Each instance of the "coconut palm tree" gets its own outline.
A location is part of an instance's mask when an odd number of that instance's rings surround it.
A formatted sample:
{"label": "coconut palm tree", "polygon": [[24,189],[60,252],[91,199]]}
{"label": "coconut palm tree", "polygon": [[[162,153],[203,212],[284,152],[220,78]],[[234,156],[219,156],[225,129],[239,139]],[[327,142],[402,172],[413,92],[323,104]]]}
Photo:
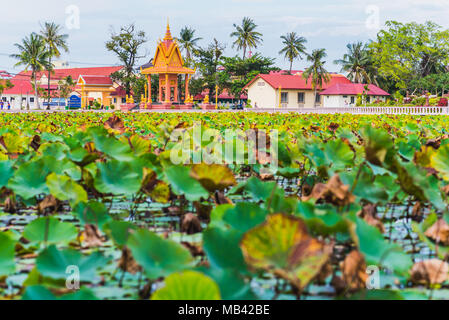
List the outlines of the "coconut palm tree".
{"label": "coconut palm tree", "polygon": [[41,36],[35,33],[32,33],[28,36],[23,39],[21,44],[17,43],[14,45],[19,49],[19,54],[12,54],[11,57],[19,60],[14,66],[25,66],[25,71],[31,68],[32,74],[31,78],[34,83],[35,99],[36,105],[39,110],[40,108],[38,97],[37,73],[48,68],[49,54],[47,50],[44,42]]}
{"label": "coconut palm tree", "polygon": [[259,44],[263,41],[262,38],[263,35],[255,30],[257,26],[251,18],[245,17],[242,22],[241,26],[234,24],[234,28],[237,29],[229,36],[237,38],[233,43],[233,47],[237,47],[238,51],[239,50],[243,49],[243,59],[247,58],[246,57],[246,53],[247,49],[256,48],[258,44]]}
{"label": "coconut palm tree", "polygon": [[307,55],[307,61],[311,62],[311,65],[303,72],[302,76],[306,81],[306,85],[310,79],[313,91],[314,89],[315,102],[317,99],[317,88],[322,89],[324,83],[330,82],[330,75],[328,71],[324,67],[325,61],[322,60],[327,56],[325,49],[316,49],[309,55]]}
{"label": "coconut palm tree", "polygon": [[348,74],[348,78],[355,83],[366,83],[370,84],[376,81],[375,71],[369,51],[367,44],[363,44],[362,42],[358,42],[351,44],[347,44],[347,48],[348,50],[346,54],[344,54],[343,59],[335,60],[334,63],[340,65],[341,65],[341,72],[345,72]]}
{"label": "coconut palm tree", "polygon": [[180,37],[175,39],[179,42],[181,49],[185,51],[187,61],[190,61],[192,53],[197,46],[197,42],[203,39],[199,37],[195,37],[195,30],[186,26],[180,31]]}
{"label": "coconut palm tree", "polygon": [[60,34],[61,26],[56,24],[52,22],[46,22],[41,28],[40,34],[46,46],[48,53],[48,69],[47,67],[48,75],[48,110],[50,107],[50,87],[51,73],[53,69],[53,66],[51,62],[52,57],[58,58],[61,54],[60,50],[62,49],[66,52],[68,52],[67,40],[68,36],[67,34]]}
{"label": "coconut palm tree", "polygon": [[280,36],[285,46],[278,54],[284,54],[284,57],[290,62],[290,66],[289,73],[291,74],[292,69],[293,61],[298,58],[302,59],[302,55],[306,55],[306,49],[305,44],[308,41],[303,37],[298,36],[296,32],[286,33],[286,35]]}

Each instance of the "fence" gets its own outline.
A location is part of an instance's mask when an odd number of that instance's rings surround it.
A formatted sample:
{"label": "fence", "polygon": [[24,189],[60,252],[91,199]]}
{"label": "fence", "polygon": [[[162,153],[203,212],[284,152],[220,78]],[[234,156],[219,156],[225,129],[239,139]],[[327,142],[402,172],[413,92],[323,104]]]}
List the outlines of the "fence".
{"label": "fence", "polygon": [[336,114],[340,113],[361,114],[371,115],[380,114],[394,114],[401,115],[405,114],[416,115],[449,115],[449,107],[425,106],[407,107],[395,106],[393,107],[350,107],[326,108],[322,107],[316,108],[253,108],[245,109],[245,111],[252,112],[285,113],[293,112],[307,114],[307,113],[322,114]]}

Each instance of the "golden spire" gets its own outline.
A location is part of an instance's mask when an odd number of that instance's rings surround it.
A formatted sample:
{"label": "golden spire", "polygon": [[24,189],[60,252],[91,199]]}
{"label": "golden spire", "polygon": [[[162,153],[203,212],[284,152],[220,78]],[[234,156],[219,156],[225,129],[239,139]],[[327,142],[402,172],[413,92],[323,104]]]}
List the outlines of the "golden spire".
{"label": "golden spire", "polygon": [[168,41],[173,40],[170,29],[169,22],[169,18],[167,18],[167,27],[165,37],[164,36],[164,41]]}

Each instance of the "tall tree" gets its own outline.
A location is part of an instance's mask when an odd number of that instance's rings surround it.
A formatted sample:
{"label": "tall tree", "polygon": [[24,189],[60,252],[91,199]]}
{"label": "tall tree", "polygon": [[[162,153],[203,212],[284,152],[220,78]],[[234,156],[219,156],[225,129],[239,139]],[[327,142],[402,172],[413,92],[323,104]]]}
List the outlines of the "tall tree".
{"label": "tall tree", "polygon": [[328,71],[324,68],[325,61],[322,60],[327,56],[325,49],[315,49],[311,54],[307,56],[307,60],[312,64],[303,72],[302,76],[306,81],[307,84],[310,79],[311,81],[311,85],[314,92],[315,102],[317,99],[317,88],[322,89],[324,83],[328,83],[330,80],[330,75]]}
{"label": "tall tree", "polygon": [[179,42],[181,49],[185,51],[186,57],[187,62],[190,62],[192,58],[192,54],[193,50],[197,48],[197,43],[203,38],[197,37],[195,37],[195,30],[186,26],[180,31],[180,37],[175,39]]}
{"label": "tall tree", "polygon": [[1,99],[3,92],[6,90],[13,88],[14,86],[10,80],[8,79],[0,79],[0,99]]}
{"label": "tall tree", "polygon": [[257,26],[253,20],[249,17],[245,17],[242,22],[241,26],[234,24],[235,31],[231,33],[231,37],[235,37],[236,39],[233,44],[233,47],[237,47],[238,51],[243,49],[243,60],[246,56],[247,49],[256,48],[262,41],[262,34],[256,31]]}
{"label": "tall tree", "polygon": [[47,89],[48,101],[48,110],[50,107],[50,89],[51,73],[53,70],[53,66],[51,61],[53,57],[60,58],[61,54],[60,50],[64,50],[65,52],[69,51],[67,43],[68,35],[66,34],[61,34],[61,26],[56,24],[52,22],[46,22],[41,28],[40,34],[46,46],[48,53],[48,63],[47,67],[48,75],[48,85]]}
{"label": "tall tree", "polygon": [[363,44],[362,42],[358,42],[351,44],[347,44],[348,51],[344,54],[343,59],[335,60],[334,63],[340,65],[341,65],[341,72],[346,72],[350,80],[356,83],[375,83],[376,79],[375,75],[374,68],[367,44]]}
{"label": "tall tree", "polygon": [[48,68],[49,54],[47,50],[44,42],[41,36],[35,33],[32,33],[28,36],[23,39],[21,44],[17,43],[15,45],[19,52],[18,54],[12,54],[11,57],[19,60],[14,66],[25,66],[25,71],[31,68],[32,74],[31,78],[34,83],[35,101],[38,110],[40,106],[38,98],[37,73]]}
{"label": "tall tree", "polygon": [[218,70],[225,47],[224,45],[220,43],[217,39],[213,39],[215,40],[206,48],[200,48],[195,50],[195,54],[198,58],[198,68],[201,75],[203,79],[201,82],[197,81],[196,84],[198,85],[202,84],[203,88],[201,89],[209,89],[209,95],[212,96],[215,92],[215,88],[219,81]]}
{"label": "tall tree", "polygon": [[138,60],[145,57],[145,55],[140,55],[139,52],[143,44],[147,42],[145,31],[136,31],[134,23],[120,28],[120,33],[116,33],[111,29],[111,39],[106,44],[107,50],[115,53],[124,67],[123,69],[113,74],[113,79],[120,81],[125,89],[126,93],[130,95],[132,83],[137,80],[134,71],[136,64]]}
{"label": "tall tree", "polygon": [[380,76],[394,83],[398,89],[405,89],[413,79],[426,76],[433,73],[443,72],[446,69],[443,67],[449,64],[449,30],[444,30],[437,24],[430,22],[419,24],[415,22],[407,23],[401,23],[394,21],[386,21],[386,27],[377,34],[377,39],[369,45],[373,52],[372,57],[375,65],[378,69]]}
{"label": "tall tree", "polygon": [[306,55],[306,49],[305,45],[307,41],[304,37],[300,37],[296,32],[292,32],[285,35],[281,36],[282,42],[285,45],[279,53],[279,54],[283,54],[285,58],[290,62],[290,66],[289,73],[291,74],[293,63],[294,60],[298,58],[302,59],[302,55]]}

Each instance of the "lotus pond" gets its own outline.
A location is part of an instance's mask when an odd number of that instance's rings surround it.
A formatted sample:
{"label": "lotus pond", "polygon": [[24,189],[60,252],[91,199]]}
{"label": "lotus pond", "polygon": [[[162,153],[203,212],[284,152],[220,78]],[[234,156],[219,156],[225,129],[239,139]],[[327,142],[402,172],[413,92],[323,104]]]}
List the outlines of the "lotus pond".
{"label": "lotus pond", "polygon": [[[166,299],[170,300],[237,299],[449,299],[449,201],[449,117],[386,116],[227,113],[111,113],[61,113],[0,114],[0,297],[4,299]],[[180,142],[172,137],[175,130],[190,134],[198,127],[217,131],[221,138],[196,141],[196,148],[226,154],[224,164],[189,161],[193,154],[184,155],[181,163],[175,164],[170,157]],[[250,132],[277,132],[276,142],[268,136],[260,149],[245,140]],[[225,129],[239,130],[245,134],[227,138]],[[246,159],[254,153],[256,161],[235,161],[238,153]],[[236,147],[230,155],[224,151],[229,144]]]}

